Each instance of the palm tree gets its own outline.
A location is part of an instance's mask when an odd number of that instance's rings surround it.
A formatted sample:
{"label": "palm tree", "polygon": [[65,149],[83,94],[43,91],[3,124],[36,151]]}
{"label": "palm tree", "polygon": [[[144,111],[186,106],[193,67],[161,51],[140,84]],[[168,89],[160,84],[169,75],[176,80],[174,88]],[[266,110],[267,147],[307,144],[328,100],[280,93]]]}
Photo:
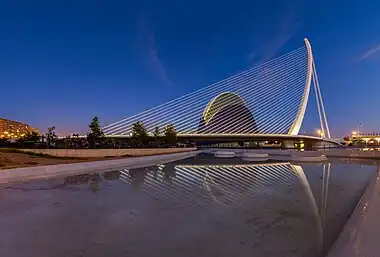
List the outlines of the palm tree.
{"label": "palm tree", "polygon": [[48,132],[46,134],[47,143],[47,147],[49,148],[54,144],[57,139],[57,135],[55,133],[55,126],[53,126],[48,128]]}

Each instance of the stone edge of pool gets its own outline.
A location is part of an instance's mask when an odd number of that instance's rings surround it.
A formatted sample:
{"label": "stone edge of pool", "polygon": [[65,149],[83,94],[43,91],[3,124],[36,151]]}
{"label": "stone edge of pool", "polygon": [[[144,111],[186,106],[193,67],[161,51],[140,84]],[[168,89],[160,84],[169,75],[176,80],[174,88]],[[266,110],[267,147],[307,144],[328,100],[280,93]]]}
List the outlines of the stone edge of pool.
{"label": "stone edge of pool", "polygon": [[112,171],[120,169],[126,169],[139,168],[154,165],[161,164],[195,156],[202,151],[195,150],[194,151],[150,156],[111,160],[98,161],[78,163],[64,164],[29,167],[0,170],[0,184],[20,182],[38,179],[44,179],[59,176],[63,176],[87,173],[89,172],[94,173]]}
{"label": "stone edge of pool", "polygon": [[379,224],[380,210],[380,166],[377,166],[377,170],[376,174],[369,182],[366,189],[357,206],[351,215],[333,246],[327,255],[327,257],[341,257],[374,256],[379,256],[380,248],[380,228]]}
{"label": "stone edge of pool", "polygon": [[[89,172],[103,172],[124,168],[128,169],[160,164],[173,161],[191,157],[201,153],[209,153],[216,150],[211,148],[207,149],[195,150],[184,152],[158,155],[112,160],[97,161],[89,162],[51,165],[30,167],[19,168],[0,170],[0,184],[19,181],[57,176],[58,175],[68,175],[79,174]],[[291,150],[285,150],[265,149],[261,150],[251,149],[217,149],[220,151],[251,152],[267,153],[272,159],[276,160],[276,156],[308,155],[313,153],[322,154],[328,157],[335,158],[375,159],[380,159],[380,152],[371,153],[345,150],[334,150],[308,151],[304,152]]]}

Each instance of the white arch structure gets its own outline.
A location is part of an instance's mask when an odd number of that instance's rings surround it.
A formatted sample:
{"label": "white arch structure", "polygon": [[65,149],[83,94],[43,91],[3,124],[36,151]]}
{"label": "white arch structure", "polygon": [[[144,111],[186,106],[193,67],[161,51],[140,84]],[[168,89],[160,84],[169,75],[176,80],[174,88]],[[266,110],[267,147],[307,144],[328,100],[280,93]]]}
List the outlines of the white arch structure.
{"label": "white arch structure", "polygon": [[[149,132],[153,132],[156,127],[162,127],[171,124],[176,128],[179,135],[204,135],[198,128],[199,120],[215,97],[227,93],[238,96],[229,100],[228,104],[234,108],[228,112],[245,115],[241,118],[242,126],[248,127],[247,134],[282,135],[297,136],[302,125],[309,99],[312,82],[316,98],[321,130],[320,136],[330,138],[330,132],[325,111],[320,87],[311,46],[306,38],[305,45],[295,50],[215,83],[173,100],[103,127],[104,132],[110,136],[130,136],[132,129],[132,124],[138,121],[143,122]],[[227,135],[237,134],[235,121],[226,117],[222,123],[214,125],[218,134]],[[241,111],[233,101],[239,101],[239,99],[244,102],[251,113],[246,114]],[[257,124],[257,130],[250,133],[248,120],[253,117]],[[221,103],[216,110],[221,111],[225,106]],[[240,131],[246,131],[244,127]]]}
{"label": "white arch structure", "polygon": [[318,79],[313,56],[311,45],[307,38],[304,39],[307,50],[308,58],[308,69],[304,93],[302,101],[300,105],[299,111],[295,120],[292,126],[289,131],[288,135],[298,135],[300,129],[303,121],[310,93],[311,83],[313,79],[314,90],[316,97],[318,112],[320,120],[321,132],[321,136],[323,137],[327,136],[327,138],[331,138],[330,132],[325,111],[321,92]]}

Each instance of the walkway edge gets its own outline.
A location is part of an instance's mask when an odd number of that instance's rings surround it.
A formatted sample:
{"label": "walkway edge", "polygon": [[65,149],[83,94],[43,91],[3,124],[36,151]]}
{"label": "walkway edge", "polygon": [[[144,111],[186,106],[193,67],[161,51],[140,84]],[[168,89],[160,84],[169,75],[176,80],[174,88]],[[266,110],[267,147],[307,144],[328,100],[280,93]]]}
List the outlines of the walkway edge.
{"label": "walkway edge", "polygon": [[87,162],[80,163],[64,164],[20,168],[0,170],[0,184],[25,181],[30,180],[66,175],[70,175],[88,173],[95,173],[111,171],[122,169],[127,169],[144,167],[154,165],[161,164],[178,160],[192,157],[201,152],[196,150],[195,151],[151,156],[130,158],[111,160]]}
{"label": "walkway edge", "polygon": [[334,245],[330,250],[327,257],[347,257],[370,256],[378,256],[380,251],[380,227],[378,222],[380,215],[380,166],[378,166],[376,176],[370,180],[368,185],[358,205],[355,209]]}

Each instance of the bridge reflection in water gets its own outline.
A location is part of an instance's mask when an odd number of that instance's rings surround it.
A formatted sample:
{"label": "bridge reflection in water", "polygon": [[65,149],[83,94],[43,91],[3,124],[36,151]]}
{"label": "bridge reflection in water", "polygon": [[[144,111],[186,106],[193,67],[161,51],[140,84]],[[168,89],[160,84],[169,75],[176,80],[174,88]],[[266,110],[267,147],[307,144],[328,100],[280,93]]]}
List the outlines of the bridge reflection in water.
{"label": "bridge reflection in water", "polygon": [[[228,164],[222,165],[198,164],[183,164],[182,163],[161,165],[146,168],[134,169],[121,171],[120,179],[132,185],[133,189],[138,189],[172,206],[196,208],[215,208],[220,212],[228,211],[228,208],[232,209],[231,219],[244,219],[246,223],[250,223],[250,234],[259,241],[273,239],[271,248],[277,244],[277,249],[290,248],[296,249],[305,248],[300,252],[309,253],[311,257],[317,252],[321,252],[324,244],[324,232],[331,166],[329,163],[314,167],[316,173],[321,178],[319,187],[313,189],[320,191],[315,194],[310,185],[302,167],[288,162],[255,164]],[[292,241],[295,245],[284,245],[279,239],[280,234],[298,238]]]}
{"label": "bridge reflection in water", "polygon": [[333,164],[315,165],[294,165],[289,162],[253,164],[238,158],[225,159],[209,158],[206,154],[197,156],[172,163],[145,168],[99,173],[80,174],[46,180],[27,182],[8,186],[1,191],[0,212],[0,226],[5,236],[0,242],[0,256],[29,256],[31,252],[36,256],[77,256],[80,248],[89,256],[249,256],[303,256],[314,257],[323,256],[336,239],[356,205],[370,179],[376,179],[376,166],[348,164],[334,160]]}

